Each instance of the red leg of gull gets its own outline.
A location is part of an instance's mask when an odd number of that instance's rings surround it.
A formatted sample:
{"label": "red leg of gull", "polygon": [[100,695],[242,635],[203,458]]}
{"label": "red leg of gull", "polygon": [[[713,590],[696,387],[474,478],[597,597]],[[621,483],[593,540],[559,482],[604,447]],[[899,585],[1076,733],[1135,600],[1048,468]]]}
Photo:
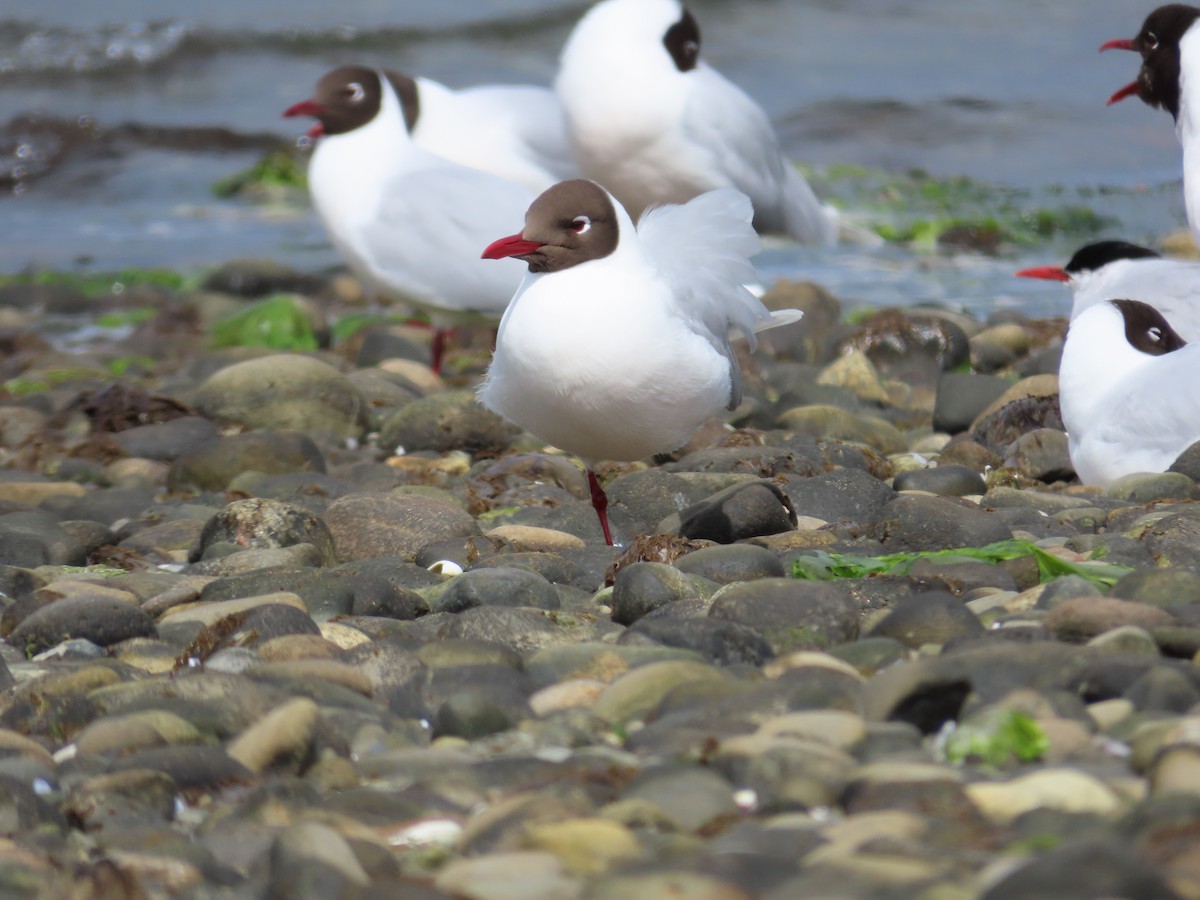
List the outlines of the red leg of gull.
{"label": "red leg of gull", "polygon": [[594,472],[588,467],[587,472],[592,504],[598,516],[607,545],[614,546],[610,531],[606,513],[608,499]]}
{"label": "red leg of gull", "polygon": [[433,372],[440,375],[447,342],[448,329],[435,328],[432,340],[431,349],[431,367]]}

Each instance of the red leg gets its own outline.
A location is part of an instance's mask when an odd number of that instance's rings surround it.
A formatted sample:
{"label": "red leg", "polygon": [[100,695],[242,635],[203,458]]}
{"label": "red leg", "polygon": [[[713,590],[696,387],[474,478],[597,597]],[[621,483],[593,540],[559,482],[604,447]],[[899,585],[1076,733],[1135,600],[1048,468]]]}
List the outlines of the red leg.
{"label": "red leg", "polygon": [[589,468],[587,472],[592,504],[598,516],[607,545],[614,546],[610,531],[606,513],[608,502],[607,497],[594,472]]}
{"label": "red leg", "polygon": [[447,341],[446,339],[449,332],[447,329],[435,328],[432,340],[431,349],[431,367],[434,373],[440,375]]}

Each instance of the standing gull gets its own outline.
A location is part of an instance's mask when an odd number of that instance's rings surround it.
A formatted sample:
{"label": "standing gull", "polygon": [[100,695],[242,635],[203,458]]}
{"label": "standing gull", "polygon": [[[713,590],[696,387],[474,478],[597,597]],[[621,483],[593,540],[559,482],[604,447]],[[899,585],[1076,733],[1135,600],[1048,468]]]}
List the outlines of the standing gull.
{"label": "standing gull", "polygon": [[730,341],[735,332],[753,341],[757,331],[798,320],[798,309],[771,313],[743,285],[755,279],[750,259],[759,249],[748,198],[729,188],[705,193],[684,205],[653,208],[635,228],[628,213],[611,194],[592,181],[577,179],[558,184],[538,197],[527,212],[522,232],[494,241],[482,254],[488,259],[515,257],[528,263],[528,271],[501,321],[494,357],[479,393],[480,402],[548,442],[585,460],[592,500],[607,543],[613,544],[606,513],[607,499],[593,471],[597,460],[636,460],[681,447],[706,418],[741,403],[742,377]]}

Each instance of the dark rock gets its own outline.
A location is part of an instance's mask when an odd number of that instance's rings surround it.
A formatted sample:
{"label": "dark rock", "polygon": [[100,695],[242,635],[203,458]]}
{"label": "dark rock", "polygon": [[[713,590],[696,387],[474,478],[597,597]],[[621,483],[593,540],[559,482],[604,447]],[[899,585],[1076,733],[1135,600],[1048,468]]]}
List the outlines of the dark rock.
{"label": "dark rock", "polygon": [[729,620],[750,627],[763,635],[777,654],[806,649],[822,649],[851,640],[857,636],[859,624],[859,605],[840,584],[771,578],[729,586],[714,602],[708,614],[711,618]]}
{"label": "dark rock", "polygon": [[305,508],[275,500],[252,498],[230,503],[207,522],[189,554],[189,562],[195,562],[204,558],[207,549],[218,543],[230,544],[243,549],[283,548],[299,544],[311,544],[325,564],[333,562],[335,553],[332,535],[325,523]]}
{"label": "dark rock", "polygon": [[[1142,545],[1148,550],[1157,566],[1172,566],[1200,573],[1200,519],[1186,514],[1164,517],[1148,527],[1141,536]],[[0,520],[0,528],[4,527],[4,520]]]}
{"label": "dark rock", "polygon": [[87,547],[85,542],[72,535],[59,525],[57,516],[38,510],[30,510],[0,514],[0,563],[26,568],[34,568],[40,565],[86,565]]}
{"label": "dark rock", "polygon": [[899,641],[892,638],[878,637],[872,634],[855,641],[835,646],[827,650],[831,655],[852,665],[864,675],[869,677],[891,665],[907,658],[908,652],[906,647]]}
{"label": "dark rock", "polygon": [[986,491],[986,483],[980,474],[973,469],[960,465],[938,466],[907,471],[897,475],[893,481],[893,490],[898,491],[915,490],[949,496],[962,496],[982,494]]}
{"label": "dark rock", "polygon": [[92,832],[144,826],[155,821],[165,823],[174,819],[175,799],[178,789],[174,781],[162,772],[135,770],[91,777],[73,785],[65,801],[63,809],[69,820],[83,831]]}
{"label": "dark rock", "polygon": [[1126,897],[1141,900],[1179,900],[1179,896],[1153,866],[1136,855],[1123,843],[1113,840],[1087,840],[1074,842],[1055,848],[1020,867],[984,892],[980,900],[1060,900],[1067,897]]}
{"label": "dark rock", "polygon": [[708,492],[703,485],[693,482],[660,468],[623,474],[605,485],[605,491],[609,499],[609,514],[618,511],[627,516],[637,530],[643,532],[653,532],[658,522],[705,499]]}
{"label": "dark rock", "polygon": [[666,519],[658,525],[658,532],[676,532],[691,540],[710,540],[723,545],[753,537],[775,534],[795,529],[796,519],[790,501],[780,488],[771,482],[760,481],[735,485],[720,491]]}
{"label": "dark rock", "polygon": [[344,496],[330,505],[326,515],[326,522],[335,539],[339,561],[347,561],[379,556],[399,556],[411,561],[424,546],[435,541],[458,537],[465,537],[478,533],[476,519],[452,502],[416,494],[384,494],[362,493]]}
{"label": "dark rock", "polygon": [[917,649],[926,644],[941,645],[954,638],[982,634],[985,629],[976,616],[964,606],[961,599],[939,590],[902,599],[894,605],[888,614],[871,629],[870,636],[892,638],[913,649]]}
{"label": "dark rock", "polygon": [[297,471],[325,472],[325,462],[322,453],[308,436],[298,432],[257,431],[217,438],[185,451],[176,458],[168,475],[168,488],[174,492],[192,489],[218,491],[224,490],[235,477],[246,471],[282,474]]}
{"label": "dark rock", "polygon": [[1110,590],[1109,596],[1120,599],[1134,601],[1168,609],[1178,605],[1200,605],[1200,574],[1185,569],[1165,568],[1147,568],[1133,571],[1119,579]]}
{"label": "dark rock", "polygon": [[1168,472],[1181,473],[1196,481],[1200,481],[1200,441],[1191,445],[1180,454],[1167,470]]}
{"label": "dark rock", "polygon": [[911,316],[898,309],[885,309],[870,316],[861,323],[850,340],[843,344],[843,349],[860,349],[883,374],[913,383],[933,385],[943,371],[955,368],[968,359],[969,343],[966,335],[960,327],[948,319],[933,315]]}
{"label": "dark rock", "polygon": [[705,589],[703,580],[690,576],[671,566],[652,562],[639,562],[621,568],[617,573],[614,581],[611,605],[613,621],[625,625],[629,625],[656,609],[678,601],[697,597],[707,599],[715,589],[715,584]]}
{"label": "dark rock", "polygon": [[1070,459],[1067,436],[1063,431],[1050,428],[1039,428],[1018,437],[1009,450],[1005,465],[1012,467],[1027,477],[1048,483],[1072,479],[1075,475],[1074,467]]}
{"label": "dark rock", "polygon": [[696,575],[721,585],[769,577],[783,577],[786,573],[779,557],[765,548],[743,544],[703,548],[684,555],[674,562],[675,567],[686,574]]}
{"label": "dark rock", "polygon": [[1010,382],[998,376],[955,372],[943,372],[939,377],[933,419],[933,430],[956,434],[966,431],[978,415],[1005,392],[1010,386]]}
{"label": "dark rock", "polygon": [[524,719],[533,717],[527,701],[532,686],[527,676],[505,665],[470,665],[448,667],[435,670],[431,674],[427,698],[430,708],[434,709],[433,736],[450,735],[471,740],[509,729]]}
{"label": "dark rock", "polygon": [[943,448],[939,456],[939,466],[962,465],[974,471],[982,473],[991,468],[999,468],[1003,463],[999,455],[964,434],[961,434]]}
{"label": "dark rock", "polygon": [[971,439],[996,453],[1003,453],[1008,446],[1023,435],[1040,428],[1064,431],[1059,404],[1058,394],[1048,396],[1028,396],[1015,399],[999,409],[985,416],[974,425],[971,431]]}
{"label": "dark rock", "polygon": [[82,595],[65,597],[39,609],[22,620],[8,637],[8,642],[29,652],[39,652],[71,638],[83,638],[104,647],[137,637],[152,637],[157,635],[153,617],[138,606],[99,594],[94,596]]}
{"label": "dark rock", "polygon": [[489,567],[467,571],[455,577],[429,601],[432,612],[458,613],[468,609],[481,606],[528,607],[544,609],[558,609],[560,605],[557,592],[545,578],[531,571],[513,568]]}
{"label": "dark rock", "polygon": [[1083,642],[1114,628],[1131,625],[1147,629],[1174,624],[1174,620],[1169,613],[1150,605],[1106,597],[1095,596],[1070,599],[1060,602],[1045,619],[1045,625],[1062,642]]}
{"label": "dark rock", "polygon": [[1200,690],[1195,683],[1176,669],[1164,667],[1156,667],[1150,669],[1141,676],[1124,692],[1124,696],[1133,703],[1139,711],[1150,712],[1162,712],[1182,715],[1195,706],[1200,700]]}
{"label": "dark rock", "polygon": [[647,617],[640,619],[624,632],[618,640],[619,645],[645,642],[693,650],[715,665],[732,665],[741,664],[759,666],[773,658],[774,654],[769,644],[756,630],[734,622],[708,618]]}
{"label": "dark rock", "polygon": [[147,749],[122,756],[113,761],[110,771],[119,772],[146,770],[167,775],[181,790],[210,789],[241,782],[249,782],[252,778],[251,772],[227,754],[223,747],[215,746],[194,746],[182,745]]}
{"label": "dark rock", "polygon": [[110,525],[120,519],[134,518],[154,504],[155,491],[145,488],[100,488],[78,497],[65,497],[51,498],[41,503],[41,508],[56,515],[62,520],[86,520]]}
{"label": "dark rock", "polygon": [[434,451],[439,453],[453,450],[464,450],[471,453],[495,454],[506,448],[519,431],[495,413],[477,404],[473,391],[452,391],[432,395],[413,401],[388,417],[381,430],[378,444],[392,452]]}
{"label": "dark rock", "polygon": [[797,514],[837,523],[849,523],[868,527],[876,521],[881,510],[896,497],[895,490],[863,470],[838,468],[830,472],[803,479],[795,479],[788,482],[784,488]]}
{"label": "dark rock", "polygon": [[364,330],[355,360],[356,365],[361,369],[374,366],[388,359],[405,359],[422,363],[429,363],[429,348],[413,341],[399,329],[387,326],[372,326]]}
{"label": "dark rock", "polygon": [[919,495],[904,495],[890,502],[880,512],[876,530],[879,540],[892,551],[923,551],[965,547],[977,547],[1012,538],[1012,532],[999,518],[966,501]]}
{"label": "dark rock", "polygon": [[206,290],[253,298],[263,297],[280,292],[288,293],[313,294],[319,292],[324,286],[324,280],[316,276],[298,271],[272,260],[262,259],[239,259],[226,262],[207,276],[202,287]]}
{"label": "dark rock", "polygon": [[[202,589],[199,598],[202,603],[252,597],[283,591],[295,593],[303,599],[310,614],[328,616],[350,613],[355,604],[355,583],[353,579],[341,577],[330,572],[306,568],[273,568],[215,579]],[[395,592],[386,582],[379,582],[386,588],[389,595]]]}
{"label": "dark rock", "polygon": [[185,416],[161,423],[137,426],[113,434],[112,441],[129,456],[171,462],[190,449],[217,437],[217,427],[207,419],[195,416]]}

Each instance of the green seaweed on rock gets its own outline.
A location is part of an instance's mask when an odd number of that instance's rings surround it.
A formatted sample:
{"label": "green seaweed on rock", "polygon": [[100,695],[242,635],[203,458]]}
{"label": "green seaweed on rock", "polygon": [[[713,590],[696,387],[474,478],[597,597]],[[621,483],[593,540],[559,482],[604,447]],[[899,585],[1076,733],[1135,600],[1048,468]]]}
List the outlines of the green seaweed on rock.
{"label": "green seaweed on rock", "polygon": [[284,350],[315,350],[319,345],[309,316],[300,304],[296,303],[291,295],[280,294],[256,303],[226,319],[216,323],[213,328],[213,339],[215,347],[247,346]]}
{"label": "green seaweed on rock", "polygon": [[917,249],[933,250],[943,246],[995,254],[1003,245],[1040,246],[1050,237],[1073,241],[1085,240],[1118,223],[1110,217],[1100,215],[1088,204],[1093,198],[1081,188],[1072,192],[1057,186],[1035,190],[987,183],[965,176],[936,177],[924,171],[891,172],[852,165],[833,165],[822,168],[799,167],[820,195],[841,208],[853,210],[855,219],[887,240],[909,244]]}
{"label": "green seaweed on rock", "polygon": [[905,575],[917,560],[926,559],[948,563],[968,561],[996,562],[1033,556],[1037,564],[1041,581],[1045,583],[1064,575],[1078,575],[1098,585],[1110,586],[1132,568],[1091,560],[1077,563],[1064,560],[1026,540],[1010,540],[973,548],[957,548],[938,551],[904,552],[871,557],[849,555],[819,551],[796,558],[793,563],[793,577],[808,580],[835,580],[841,578],[857,578],[880,574]]}
{"label": "green seaweed on rock", "polygon": [[1044,731],[1032,717],[1017,710],[1007,709],[985,717],[983,721],[975,723],[961,723],[946,731],[939,743],[940,754],[946,761],[957,764],[977,760],[987,765],[999,768],[1014,761],[1025,763],[1040,760],[1051,747]]}
{"label": "green seaweed on rock", "polygon": [[254,165],[217,181],[211,188],[213,194],[219,198],[225,199],[238,197],[259,201],[275,200],[305,189],[307,185],[306,163],[291,147],[283,149],[276,149],[266,154]]}

